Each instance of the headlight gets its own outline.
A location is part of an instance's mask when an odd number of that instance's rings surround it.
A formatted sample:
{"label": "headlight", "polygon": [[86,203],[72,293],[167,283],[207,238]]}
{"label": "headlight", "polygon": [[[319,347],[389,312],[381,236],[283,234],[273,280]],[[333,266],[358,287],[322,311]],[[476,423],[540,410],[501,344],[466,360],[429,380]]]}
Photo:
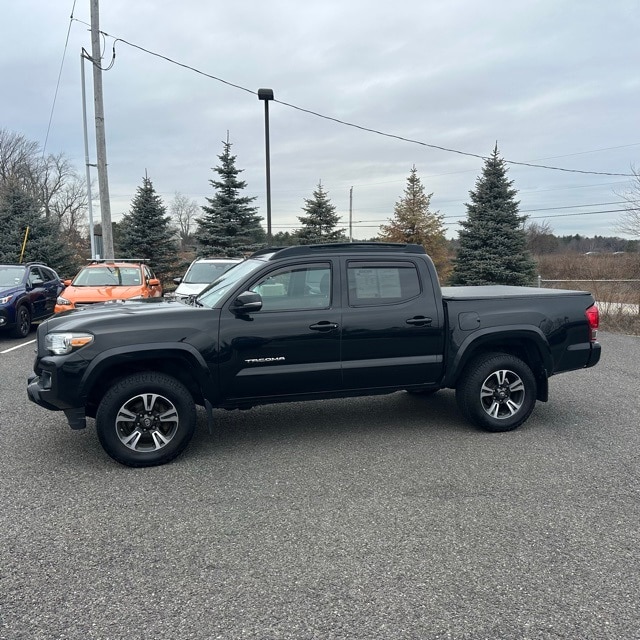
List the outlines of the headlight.
{"label": "headlight", "polygon": [[70,306],[72,303],[67,299],[61,296],[58,296],[56,302],[59,305],[66,306]]}
{"label": "headlight", "polygon": [[0,298],[0,304],[5,304],[9,302],[11,300],[12,296],[13,295],[10,295]]}
{"label": "headlight", "polygon": [[91,343],[94,339],[93,335],[86,333],[77,333],[50,333],[45,336],[45,347],[52,355],[65,355],[70,353]]}

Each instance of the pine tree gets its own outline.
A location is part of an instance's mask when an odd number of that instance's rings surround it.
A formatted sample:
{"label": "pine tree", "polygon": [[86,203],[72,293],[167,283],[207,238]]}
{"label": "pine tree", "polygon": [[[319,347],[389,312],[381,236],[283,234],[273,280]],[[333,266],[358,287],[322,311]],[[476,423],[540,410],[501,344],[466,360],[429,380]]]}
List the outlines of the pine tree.
{"label": "pine tree", "polygon": [[266,235],[260,223],[262,218],[257,215],[257,208],[249,205],[257,198],[253,197],[241,196],[240,192],[246,187],[246,182],[237,178],[242,171],[235,166],[236,156],[231,155],[231,144],[227,138],[222,154],[218,156],[221,164],[212,169],[220,176],[219,180],[209,180],[215,191],[214,198],[206,198],[209,206],[202,206],[204,214],[197,222],[196,237],[199,245],[198,252],[199,256],[217,256],[236,257],[264,246]]}
{"label": "pine tree", "polygon": [[73,276],[79,267],[64,237],[60,232],[59,224],[54,219],[46,219],[32,196],[14,181],[6,181],[0,190],[0,262],[13,263],[19,262],[25,237],[27,238],[22,262],[36,261],[45,263],[57,271],[63,276]]}
{"label": "pine tree", "polygon": [[171,273],[177,261],[177,245],[175,237],[175,231],[171,226],[171,217],[167,214],[166,209],[160,197],[156,192],[150,178],[146,174],[133,199],[130,212],[124,215],[118,226],[120,240],[117,247],[120,258],[138,258],[148,260],[150,266],[161,279],[166,279]]}
{"label": "pine tree", "polygon": [[343,242],[347,240],[343,230],[336,229],[339,219],[335,207],[331,202],[320,181],[313,193],[312,198],[304,200],[305,204],[303,210],[307,215],[297,217],[303,227],[295,233],[299,243],[305,245],[322,243]]}
{"label": "pine tree", "polygon": [[437,212],[433,212],[429,210],[432,194],[426,194],[414,164],[409,174],[404,194],[395,204],[394,216],[387,225],[382,225],[379,239],[387,242],[414,243],[422,245],[433,260],[440,278],[445,280],[451,269],[448,251],[448,244],[445,235],[442,216]]}
{"label": "pine tree", "polygon": [[535,276],[536,267],[526,248],[526,236],[523,226],[526,216],[519,216],[519,202],[514,199],[518,191],[512,188],[513,181],[507,179],[506,163],[499,157],[497,143],[493,153],[485,162],[482,175],[477,178],[475,190],[469,193],[471,202],[466,204],[468,216],[461,224],[463,228],[459,233],[459,247],[450,283],[457,285],[479,285],[492,284],[515,285],[531,285]]}

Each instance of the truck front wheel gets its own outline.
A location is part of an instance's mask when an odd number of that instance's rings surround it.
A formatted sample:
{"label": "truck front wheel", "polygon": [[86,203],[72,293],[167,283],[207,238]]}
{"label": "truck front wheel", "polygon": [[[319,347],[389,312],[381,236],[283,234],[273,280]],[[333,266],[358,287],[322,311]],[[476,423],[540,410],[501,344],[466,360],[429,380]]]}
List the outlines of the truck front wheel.
{"label": "truck front wheel", "polygon": [[487,431],[500,432],[513,430],[526,421],[535,406],[537,393],[535,377],[527,364],[515,356],[501,353],[488,353],[473,359],[466,367],[462,377],[456,388],[456,400],[463,415],[472,423]]}
{"label": "truck front wheel", "polygon": [[96,416],[96,424],[99,440],[110,457],[127,466],[142,467],[164,464],[174,459],[185,449],[194,433],[196,421],[195,403],[186,387],[173,377],[157,372],[146,372],[130,375],[120,380],[109,389],[100,402]]}

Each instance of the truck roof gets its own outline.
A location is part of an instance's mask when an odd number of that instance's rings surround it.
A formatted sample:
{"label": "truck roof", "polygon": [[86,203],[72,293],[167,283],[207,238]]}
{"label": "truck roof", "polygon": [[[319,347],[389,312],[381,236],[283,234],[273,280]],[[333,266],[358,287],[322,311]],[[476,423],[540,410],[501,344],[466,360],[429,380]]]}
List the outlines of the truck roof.
{"label": "truck roof", "polygon": [[251,255],[252,258],[260,258],[268,260],[274,260],[287,257],[306,256],[321,254],[325,255],[338,253],[353,254],[367,253],[376,254],[401,253],[422,254],[426,253],[423,246],[415,244],[372,242],[349,242],[345,243],[332,243],[308,245],[300,245],[288,247],[274,247],[262,249]]}

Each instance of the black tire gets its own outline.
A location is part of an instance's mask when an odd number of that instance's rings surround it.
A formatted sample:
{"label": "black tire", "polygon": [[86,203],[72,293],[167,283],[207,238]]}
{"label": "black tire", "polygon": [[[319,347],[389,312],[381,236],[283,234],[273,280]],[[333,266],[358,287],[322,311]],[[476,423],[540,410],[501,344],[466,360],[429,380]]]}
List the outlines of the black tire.
{"label": "black tire", "polygon": [[158,372],[146,372],[131,375],[121,379],[110,388],[100,402],[96,416],[96,424],[99,440],[107,454],[120,463],[133,467],[144,467],[164,464],[174,459],[186,448],[194,433],[196,422],[196,410],[193,398],[184,385],[174,378]]}
{"label": "black tire", "polygon": [[519,358],[508,354],[498,353],[487,353],[472,360],[466,367],[456,389],[456,399],[460,410],[467,420],[486,431],[495,432],[503,432],[515,429],[527,420],[535,406],[537,391],[536,380],[529,366]]}
{"label": "black tire", "polygon": [[27,337],[31,329],[31,314],[27,306],[23,304],[16,311],[16,323],[11,333],[12,336],[18,338],[23,338]]}

